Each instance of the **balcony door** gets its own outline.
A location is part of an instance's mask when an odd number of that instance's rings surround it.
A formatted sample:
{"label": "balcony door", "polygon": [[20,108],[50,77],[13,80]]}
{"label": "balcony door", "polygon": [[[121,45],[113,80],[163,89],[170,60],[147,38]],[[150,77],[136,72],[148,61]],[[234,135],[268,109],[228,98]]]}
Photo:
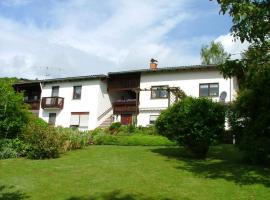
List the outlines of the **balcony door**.
{"label": "balcony door", "polygon": [[52,86],[52,90],[51,97],[58,97],[59,95],[59,86]]}
{"label": "balcony door", "polygon": [[122,114],[121,117],[121,124],[124,125],[128,125],[132,124],[132,114]]}

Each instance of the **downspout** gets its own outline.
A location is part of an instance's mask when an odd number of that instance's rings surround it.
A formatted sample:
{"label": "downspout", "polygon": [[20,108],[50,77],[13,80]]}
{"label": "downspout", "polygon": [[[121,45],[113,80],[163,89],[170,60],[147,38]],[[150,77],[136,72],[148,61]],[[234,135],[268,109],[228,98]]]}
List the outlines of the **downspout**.
{"label": "downspout", "polygon": [[38,116],[39,116],[41,108],[42,98],[42,93],[43,89],[41,81],[40,83],[40,90],[41,88],[40,99],[39,109]]}
{"label": "downspout", "polygon": [[232,78],[230,78],[230,103],[232,100],[232,92],[231,88],[232,82]]}

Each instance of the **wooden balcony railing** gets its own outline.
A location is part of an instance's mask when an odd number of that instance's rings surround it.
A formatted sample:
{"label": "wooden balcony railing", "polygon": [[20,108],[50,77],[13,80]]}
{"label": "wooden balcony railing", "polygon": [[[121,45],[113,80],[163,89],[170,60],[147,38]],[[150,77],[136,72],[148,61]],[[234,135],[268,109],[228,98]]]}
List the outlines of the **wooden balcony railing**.
{"label": "wooden balcony railing", "polygon": [[41,107],[44,109],[63,109],[64,103],[64,98],[60,97],[44,97],[42,98]]}
{"label": "wooden balcony railing", "polygon": [[24,102],[28,104],[29,106],[30,104],[30,110],[39,110],[40,108],[40,100],[25,100]]}
{"label": "wooden balcony railing", "polygon": [[140,74],[126,74],[124,75],[111,75],[108,80],[108,91],[119,91],[135,89],[139,88],[140,84]]}
{"label": "wooden balcony railing", "polygon": [[135,98],[134,100],[118,101],[114,102],[113,105],[113,113],[116,114],[134,114],[138,113],[138,102],[137,104]]}

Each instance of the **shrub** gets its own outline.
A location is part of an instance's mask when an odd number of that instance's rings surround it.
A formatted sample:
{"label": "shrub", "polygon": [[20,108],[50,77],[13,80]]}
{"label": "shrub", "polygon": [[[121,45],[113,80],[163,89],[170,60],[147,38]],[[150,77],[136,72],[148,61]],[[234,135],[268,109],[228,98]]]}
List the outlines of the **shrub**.
{"label": "shrub", "polygon": [[13,158],[19,157],[20,156],[24,156],[28,147],[27,145],[23,143],[20,139],[16,138],[17,139],[4,139],[0,140],[0,159]]}
{"label": "shrub", "polygon": [[115,122],[111,124],[109,128],[109,131],[112,133],[114,133],[118,131],[121,126],[121,123],[119,122]]}
{"label": "shrub", "polygon": [[157,136],[141,134],[133,134],[135,135],[127,136],[116,136],[117,141],[116,143],[117,145],[128,146],[174,146],[175,144],[175,142],[173,142],[167,139],[166,137],[162,136]]}
{"label": "shrub", "polygon": [[135,132],[139,134],[152,135],[158,135],[158,131],[156,129],[154,125],[150,125],[146,127],[142,127],[142,126],[136,128]]}
{"label": "shrub", "polygon": [[60,137],[61,137],[62,143],[62,148],[65,152],[66,151],[74,149],[79,149],[85,147],[89,142],[91,138],[91,134],[87,132],[88,131],[82,132],[77,129],[67,128],[57,127],[56,130]]}
{"label": "shrub", "polygon": [[9,79],[5,78],[7,79],[0,79],[0,134],[0,138],[15,138],[19,136],[22,132],[23,129],[27,123],[29,115],[28,107],[27,106],[24,102],[23,97],[23,95],[19,93],[16,93],[13,88],[12,85],[15,81],[14,79]]}
{"label": "shrub", "polygon": [[93,143],[97,145],[113,145],[117,144],[117,138],[115,136],[108,134],[104,132],[102,132],[99,134],[94,136],[93,139]]}
{"label": "shrub", "polygon": [[218,136],[224,132],[225,115],[225,111],[224,106],[211,100],[204,98],[197,98],[187,97],[170,107],[166,110],[161,113],[155,124],[157,129],[160,134],[165,136],[172,140],[176,140],[179,145],[184,145],[195,157],[200,158],[205,158],[208,151],[210,145]]}
{"label": "shrub", "polygon": [[26,153],[27,158],[36,159],[54,158],[59,157],[60,149],[61,151],[62,142],[61,137],[57,132],[55,128],[49,125],[44,121],[41,119],[37,118],[33,118],[29,123],[25,130],[24,129],[24,134],[23,136],[26,143],[30,145]]}
{"label": "shrub", "polygon": [[105,131],[107,130],[101,128],[97,128],[88,132],[92,135],[92,137],[99,134],[104,132]]}
{"label": "shrub", "polygon": [[2,147],[0,151],[0,159],[16,158],[18,157],[18,154],[15,149],[11,148],[12,147],[4,146],[6,147]]}
{"label": "shrub", "polygon": [[[111,135],[110,133],[105,131],[101,131],[96,135],[93,136],[93,143],[96,145],[112,145],[133,146],[171,146],[176,144],[165,137],[163,136],[159,136],[140,134],[136,133],[132,134],[127,133],[125,134],[120,131],[119,134],[115,135]],[[127,130],[129,126],[123,126],[121,127],[126,127]]]}

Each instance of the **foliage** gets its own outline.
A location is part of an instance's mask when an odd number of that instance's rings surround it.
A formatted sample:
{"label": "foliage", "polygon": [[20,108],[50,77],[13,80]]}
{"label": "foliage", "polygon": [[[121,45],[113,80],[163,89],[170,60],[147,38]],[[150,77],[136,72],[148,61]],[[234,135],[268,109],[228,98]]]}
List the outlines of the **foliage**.
{"label": "foliage", "polygon": [[224,14],[227,13],[232,17],[233,27],[232,25],[231,31],[236,38],[240,38],[243,43],[245,40],[249,42],[262,43],[269,41],[270,35],[270,0],[237,0],[239,1],[231,0],[217,0],[221,7],[220,12]]}
{"label": "foliage", "polygon": [[17,138],[15,139],[1,139],[0,142],[0,159],[13,158],[15,158],[21,156],[25,156],[28,146],[22,142],[23,141]]}
{"label": "foliage", "polygon": [[0,138],[15,138],[19,136],[22,132],[23,129],[27,123],[29,113],[27,109],[27,105],[23,103],[25,102],[23,100],[23,95],[15,92],[12,86],[13,82],[14,84],[15,79],[9,79],[5,78],[0,80],[0,134]]}
{"label": "foliage", "polygon": [[239,84],[239,93],[234,105],[232,107],[232,112],[229,113],[229,119],[232,132],[236,135],[237,143],[240,149],[244,151],[246,159],[253,163],[263,163],[270,162],[270,149],[269,145],[270,137],[270,116],[269,112],[270,106],[270,51],[270,8],[270,0],[264,0],[260,1],[248,0],[233,1],[231,0],[218,0],[223,14],[228,12],[232,18],[233,22],[233,26],[231,30],[235,37],[239,37],[242,42],[247,41],[251,43],[249,49],[243,54],[241,59],[237,60],[227,60],[224,64],[219,66],[219,68],[225,78],[229,78],[236,77]]}
{"label": "foliage", "polygon": [[61,138],[62,142],[62,149],[65,151],[82,148],[88,145],[91,139],[91,135],[87,131],[83,132],[82,132],[77,129],[66,128],[58,127],[54,128],[56,129],[57,135],[58,133]]}
{"label": "foliage", "polygon": [[15,149],[12,148],[8,146],[4,146],[6,147],[2,147],[0,150],[0,159],[16,158],[18,157],[18,154]]}
{"label": "foliage", "polygon": [[210,45],[206,45],[202,46],[200,54],[201,56],[202,64],[208,65],[213,64],[221,64],[225,62],[228,57],[229,59],[229,54],[225,52],[225,51],[222,44],[220,42],[216,42],[216,44],[213,40]]}
{"label": "foliage", "polygon": [[166,137],[154,135],[136,134],[129,136],[116,136],[117,140],[117,145],[126,146],[174,146],[175,144],[175,142],[173,142],[167,139]]}
{"label": "foliage", "polygon": [[27,158],[36,159],[54,158],[59,157],[60,152],[62,144],[62,140],[60,135],[57,132],[55,128],[47,124],[46,122],[39,118],[35,118],[31,119],[24,131],[23,137],[25,142],[30,145],[26,153]]}
{"label": "foliage", "polygon": [[105,132],[100,132],[100,133],[94,136],[93,139],[93,143],[97,145],[116,145],[117,143],[117,138],[114,136]]}
{"label": "foliage", "polygon": [[157,131],[155,126],[154,125],[150,125],[146,127],[139,126],[141,127],[137,127],[136,132],[136,133],[140,134],[151,135],[158,135],[158,131]]}
{"label": "foliage", "polygon": [[170,107],[166,110],[162,112],[156,122],[156,127],[159,133],[167,137],[172,140],[175,140],[178,144],[183,145],[195,156],[199,158],[204,158],[208,151],[210,144],[224,131],[225,115],[225,111],[224,107],[220,104],[208,99],[204,98],[197,98],[187,97]]}
{"label": "foliage", "polygon": [[112,133],[117,132],[121,126],[121,123],[119,122],[115,122],[111,124],[109,128],[109,131]]}
{"label": "foliage", "polygon": [[99,130],[100,131],[95,133],[97,134],[93,135],[93,143],[96,145],[110,145],[131,146],[168,146],[175,145],[175,143],[170,141],[165,137],[157,135],[152,135],[148,134],[145,130],[148,130],[148,128],[141,129],[135,128],[133,133],[129,133],[128,130],[130,129],[129,126],[121,126],[121,127],[118,133],[113,135],[110,132],[103,129],[99,129]]}

